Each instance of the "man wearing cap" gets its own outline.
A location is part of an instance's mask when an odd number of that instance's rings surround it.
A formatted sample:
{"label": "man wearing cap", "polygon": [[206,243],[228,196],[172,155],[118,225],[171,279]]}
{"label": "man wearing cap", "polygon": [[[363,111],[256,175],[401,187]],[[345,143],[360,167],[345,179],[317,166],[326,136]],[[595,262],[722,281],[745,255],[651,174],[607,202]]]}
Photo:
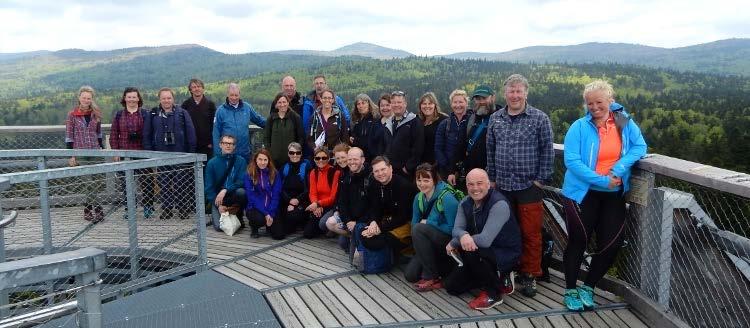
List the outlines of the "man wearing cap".
{"label": "man wearing cap", "polygon": [[513,74],[504,81],[504,94],[507,105],[490,116],[487,132],[487,171],[492,185],[506,197],[516,215],[522,235],[522,251],[519,268],[521,275],[521,293],[528,297],[536,296],[536,277],[541,276],[543,196],[542,186],[551,180],[554,156],[552,127],[548,115],[527,103],[528,89],[528,80],[519,74]]}
{"label": "man wearing cap", "polygon": [[487,164],[486,134],[490,115],[503,107],[495,104],[495,92],[489,85],[483,84],[479,84],[474,90],[472,94],[473,108],[467,111],[464,126],[459,125],[461,133],[460,143],[457,144],[455,154],[447,167],[442,167],[442,174],[449,183],[463,189],[465,185],[465,179],[466,173],[475,168],[485,169]]}

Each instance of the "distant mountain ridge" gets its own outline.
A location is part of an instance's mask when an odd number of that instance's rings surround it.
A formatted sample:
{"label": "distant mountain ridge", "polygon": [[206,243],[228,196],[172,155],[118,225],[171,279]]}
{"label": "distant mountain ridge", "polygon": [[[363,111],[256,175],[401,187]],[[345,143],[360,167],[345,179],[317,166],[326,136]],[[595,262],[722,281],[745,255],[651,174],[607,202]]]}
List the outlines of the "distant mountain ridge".
{"label": "distant mountain ridge", "polygon": [[358,42],[330,51],[304,50],[294,50],[274,51],[273,53],[285,54],[302,55],[331,56],[360,56],[378,59],[382,59],[403,58],[413,56],[413,54],[402,50],[389,48],[370,43]]}
{"label": "distant mountain ridge", "polygon": [[750,76],[750,39],[727,39],[701,44],[676,48],[664,48],[632,44],[618,43],[586,43],[577,45],[561,46],[533,46],[500,53],[488,53],[466,52],[445,55],[440,57],[459,59],[481,59],[497,61],[551,63],[613,63],[642,65],[652,67],[673,69],[683,71],[694,71],[706,73],[741,75]]}

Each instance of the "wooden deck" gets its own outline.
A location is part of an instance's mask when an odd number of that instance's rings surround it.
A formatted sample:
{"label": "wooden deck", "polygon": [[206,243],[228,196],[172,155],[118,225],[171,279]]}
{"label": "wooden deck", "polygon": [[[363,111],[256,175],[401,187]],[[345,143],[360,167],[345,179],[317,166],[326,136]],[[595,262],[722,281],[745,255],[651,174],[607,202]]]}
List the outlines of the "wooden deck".
{"label": "wooden deck", "polygon": [[[468,308],[467,303],[477,291],[457,297],[449,295],[443,290],[419,293],[403,279],[401,268],[395,268],[392,272],[378,275],[362,275],[350,267],[347,255],[336,244],[334,239],[321,238],[308,241],[295,234],[280,242],[265,236],[251,240],[248,228],[231,237],[207,227],[207,248],[211,269],[261,291],[283,325],[287,327],[341,327],[348,326],[403,327],[421,326],[430,327],[648,327],[645,323],[615,296],[597,289],[598,310],[581,313],[567,313],[561,302],[564,285],[561,273],[553,272],[552,283],[538,282],[539,294],[533,298],[526,298],[517,292],[506,298],[504,304],[488,311],[475,311]],[[101,224],[92,225],[82,219],[82,208],[52,209],[52,238],[54,247],[106,247],[127,253],[129,238],[128,221],[123,219],[123,209],[114,209]],[[139,211],[138,216],[138,244],[147,252],[151,249],[162,249],[172,254],[194,257],[197,253],[196,225],[194,220],[173,220],[144,219]],[[4,232],[9,256],[19,249],[42,248],[42,230],[38,210],[22,210],[15,225]],[[180,235],[180,240],[170,241]]]}
{"label": "wooden deck", "polygon": [[648,327],[614,295],[598,289],[596,299],[599,309],[582,313],[568,313],[561,302],[564,282],[560,272],[553,272],[552,283],[538,282],[539,295],[530,299],[517,293],[505,298],[504,304],[488,311],[473,311],[466,306],[476,292],[459,297],[451,296],[443,290],[421,293],[416,292],[410,284],[404,280],[400,267],[389,273],[374,275],[362,275],[349,267],[348,256],[337,245],[334,239],[321,238],[309,240],[293,235],[282,241],[275,241],[267,237],[251,240],[248,229],[230,237],[208,229],[208,252],[214,270],[259,290],[263,293],[285,327],[344,327],[348,326],[407,327],[415,326],[436,327]]}

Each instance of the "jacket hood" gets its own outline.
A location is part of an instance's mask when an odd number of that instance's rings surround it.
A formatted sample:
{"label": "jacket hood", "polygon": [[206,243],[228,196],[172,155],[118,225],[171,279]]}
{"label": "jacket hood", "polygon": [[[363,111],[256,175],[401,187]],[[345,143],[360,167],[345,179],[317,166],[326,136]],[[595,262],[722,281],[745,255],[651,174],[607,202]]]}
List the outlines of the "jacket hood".
{"label": "jacket hood", "polygon": [[[402,120],[400,120],[398,126],[395,127],[397,128],[403,125],[408,122],[417,118],[417,115],[411,112],[407,112]],[[394,115],[391,119],[391,121],[394,121],[395,116]]]}
{"label": "jacket hood", "polygon": [[435,198],[436,197],[444,190],[448,187],[448,184],[444,181],[439,181],[437,185],[436,184],[435,189],[431,198]]}
{"label": "jacket hood", "polygon": [[[338,105],[334,102],[332,106],[332,113],[333,115],[337,115],[341,113],[341,110]],[[316,114],[320,113],[322,109],[322,106],[320,106],[315,110]]]}

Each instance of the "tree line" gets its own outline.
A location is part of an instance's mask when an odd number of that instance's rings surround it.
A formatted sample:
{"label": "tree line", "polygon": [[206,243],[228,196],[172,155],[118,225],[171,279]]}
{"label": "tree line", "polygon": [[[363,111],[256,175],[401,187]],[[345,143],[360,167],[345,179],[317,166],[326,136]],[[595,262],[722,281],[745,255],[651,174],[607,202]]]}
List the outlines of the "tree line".
{"label": "tree line", "polygon": [[[552,121],[556,142],[561,142],[570,124],[584,113],[581,94],[584,85],[597,77],[605,79],[615,85],[616,100],[627,108],[641,127],[649,145],[649,151],[744,172],[750,172],[750,131],[750,78],[674,71],[619,64],[524,64],[494,61],[415,57],[387,60],[341,57],[333,60],[306,64],[291,70],[262,72],[233,80],[242,87],[242,98],[248,101],[262,114],[267,114],[273,97],[279,90],[279,81],[283,75],[290,74],[297,78],[298,90],[303,94],[312,89],[311,82],[314,75],[321,73],[326,75],[330,86],[353,108],[352,101],[357,94],[366,93],[375,98],[381,93],[396,90],[406,91],[409,102],[409,110],[416,111],[416,99],[426,91],[433,91],[438,95],[442,111],[450,112],[447,96],[453,89],[462,88],[471,91],[477,84],[488,83],[497,91],[497,102],[503,105],[502,82],[511,73],[521,73],[530,80],[529,103],[547,112]],[[62,91],[46,93],[24,98],[7,98],[0,101],[0,125],[39,125],[62,124],[66,114],[75,104],[78,84],[86,79],[85,75],[74,81],[60,80]],[[122,90],[130,83],[125,75],[95,71],[94,81],[100,82],[107,77],[118,82],[108,81],[95,98],[105,114],[105,122],[109,121],[113,112],[120,107],[119,102]],[[214,75],[205,76],[207,95],[218,102],[224,101],[226,81]],[[148,83],[142,91],[147,108],[157,105],[156,87]],[[187,98],[186,80],[184,84],[173,85],[179,102]],[[164,65],[163,72],[148,72],[144,74],[158,76],[169,73],[169,65]]]}

